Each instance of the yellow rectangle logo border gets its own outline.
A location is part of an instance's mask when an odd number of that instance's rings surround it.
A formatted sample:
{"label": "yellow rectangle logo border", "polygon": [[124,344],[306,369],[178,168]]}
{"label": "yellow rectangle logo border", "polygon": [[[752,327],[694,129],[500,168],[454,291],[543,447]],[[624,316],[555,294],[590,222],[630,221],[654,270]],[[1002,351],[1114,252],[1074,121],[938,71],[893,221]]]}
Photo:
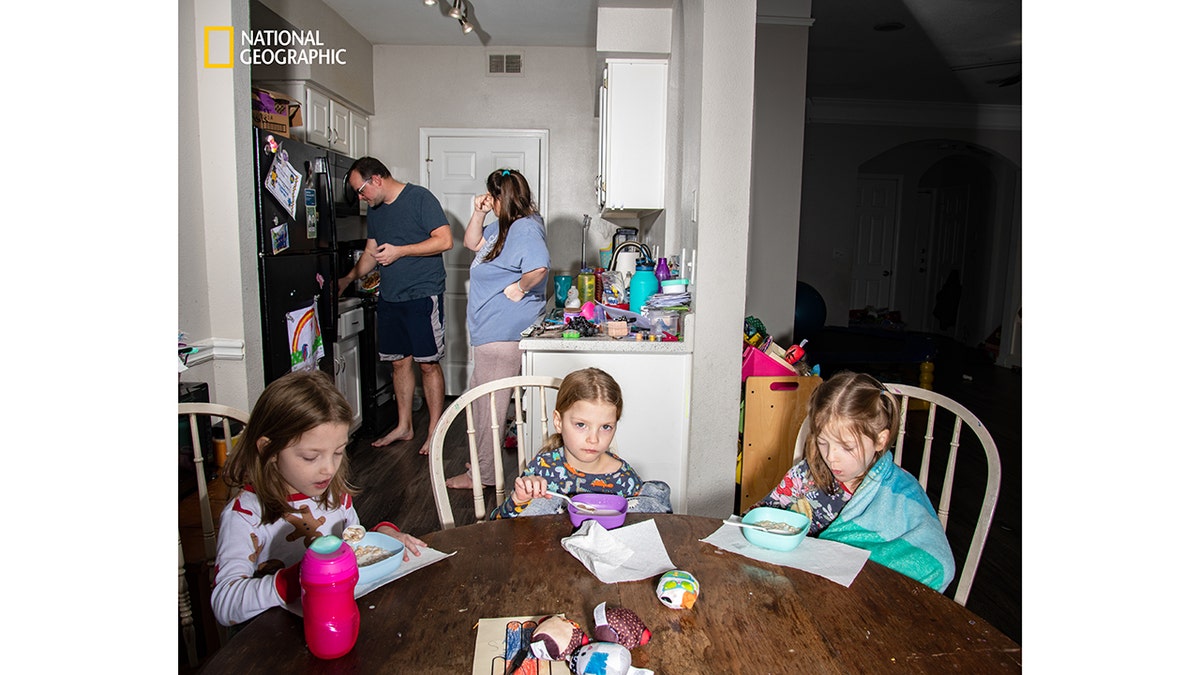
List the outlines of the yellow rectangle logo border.
{"label": "yellow rectangle logo border", "polygon": [[[232,68],[234,64],[234,30],[233,26],[207,26],[204,30],[204,66],[207,68]],[[215,63],[210,60],[210,34],[216,31],[224,31],[228,33],[229,37],[228,43],[229,45],[228,58],[226,62],[222,63]]]}

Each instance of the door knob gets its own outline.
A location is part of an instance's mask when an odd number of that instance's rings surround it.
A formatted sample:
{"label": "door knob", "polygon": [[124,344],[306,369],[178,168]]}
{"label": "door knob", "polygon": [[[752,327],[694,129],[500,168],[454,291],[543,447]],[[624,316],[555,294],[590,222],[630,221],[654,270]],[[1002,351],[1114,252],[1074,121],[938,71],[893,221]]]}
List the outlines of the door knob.
{"label": "door knob", "polygon": [[890,276],[891,273],[890,270],[885,270],[882,272],[882,276],[886,277]]}

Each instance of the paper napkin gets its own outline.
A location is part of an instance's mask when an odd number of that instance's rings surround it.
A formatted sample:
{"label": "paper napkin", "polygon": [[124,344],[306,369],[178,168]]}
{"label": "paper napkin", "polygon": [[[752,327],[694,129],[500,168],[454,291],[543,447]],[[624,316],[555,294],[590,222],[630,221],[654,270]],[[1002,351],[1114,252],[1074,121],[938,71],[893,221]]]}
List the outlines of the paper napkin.
{"label": "paper napkin", "polygon": [[795,550],[785,552],[770,550],[756,546],[745,539],[739,527],[723,524],[714,533],[701,540],[722,549],[761,561],[799,569],[821,576],[849,588],[869,557],[869,552],[841,543],[807,536]]}
{"label": "paper napkin", "polygon": [[666,551],[654,520],[648,520],[607,531],[594,520],[586,520],[575,533],[561,540],[562,546],[577,559],[602,582],[607,583],[642,580],[676,568]]}

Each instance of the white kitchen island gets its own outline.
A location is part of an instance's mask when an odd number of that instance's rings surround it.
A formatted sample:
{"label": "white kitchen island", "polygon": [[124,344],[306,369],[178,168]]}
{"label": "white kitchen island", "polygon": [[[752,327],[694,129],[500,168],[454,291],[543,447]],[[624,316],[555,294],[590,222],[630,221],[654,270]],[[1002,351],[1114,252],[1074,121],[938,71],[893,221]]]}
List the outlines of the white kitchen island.
{"label": "white kitchen island", "polygon": [[[603,337],[571,339],[537,337],[524,339],[519,343],[523,353],[523,374],[562,377],[575,370],[590,367],[600,368],[613,376],[622,389],[623,409],[611,449],[631,464],[643,480],[659,480],[670,484],[672,507],[676,513],[686,513],[686,491],[692,358],[691,345],[687,342],[637,342]],[[531,447],[540,449],[542,441],[531,439]],[[688,333],[690,315],[685,318],[685,340]]]}

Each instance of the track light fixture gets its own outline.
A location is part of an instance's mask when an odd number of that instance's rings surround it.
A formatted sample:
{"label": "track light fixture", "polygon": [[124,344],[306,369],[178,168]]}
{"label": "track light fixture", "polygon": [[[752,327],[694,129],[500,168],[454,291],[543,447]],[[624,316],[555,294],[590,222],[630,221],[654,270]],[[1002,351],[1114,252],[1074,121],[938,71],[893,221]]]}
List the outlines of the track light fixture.
{"label": "track light fixture", "polygon": [[[469,34],[475,30],[475,26],[469,21],[468,14],[468,10],[463,0],[452,0],[448,16],[458,21],[464,35]],[[437,4],[438,0],[424,0],[425,6],[433,6]]]}

